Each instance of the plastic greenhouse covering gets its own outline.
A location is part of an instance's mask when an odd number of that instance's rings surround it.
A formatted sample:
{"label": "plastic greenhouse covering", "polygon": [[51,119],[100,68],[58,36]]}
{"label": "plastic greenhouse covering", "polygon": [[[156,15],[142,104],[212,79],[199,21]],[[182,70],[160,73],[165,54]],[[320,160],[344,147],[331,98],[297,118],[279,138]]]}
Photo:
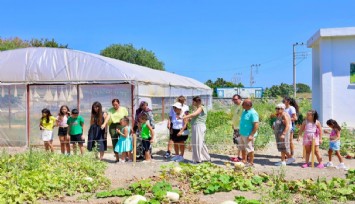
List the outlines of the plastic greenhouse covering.
{"label": "plastic greenhouse covering", "polygon": [[[130,118],[141,101],[147,101],[154,114],[156,122],[167,119],[169,111],[176,98],[181,95],[186,96],[190,105],[193,96],[201,96],[205,105],[211,108],[212,104],[212,90],[204,84],[193,79],[164,71],[160,71],[89,53],[67,49],[53,48],[26,48],[0,52],[0,69],[2,73],[0,77],[0,146],[20,146],[41,145],[39,123],[42,108],[49,108],[53,116],[57,116],[61,105],[67,105],[70,109],[78,108],[87,123],[83,133],[88,129],[90,118],[92,102],[98,101],[102,104],[104,111],[110,108],[112,99],[116,98],[120,99],[120,105],[128,109]],[[54,128],[54,144],[59,146],[59,140],[56,136],[58,128]],[[165,128],[161,134],[167,134]]]}

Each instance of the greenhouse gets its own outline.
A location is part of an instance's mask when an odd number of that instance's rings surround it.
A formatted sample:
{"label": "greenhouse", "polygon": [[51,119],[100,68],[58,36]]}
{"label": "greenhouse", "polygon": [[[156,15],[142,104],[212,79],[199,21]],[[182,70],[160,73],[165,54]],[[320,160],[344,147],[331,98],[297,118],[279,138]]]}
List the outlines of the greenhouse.
{"label": "greenhouse", "polygon": [[[68,49],[54,48],[25,48],[0,52],[0,68],[1,72],[0,79],[0,146],[26,146],[43,144],[40,139],[39,121],[42,108],[50,108],[52,115],[57,116],[60,105],[68,105],[69,109],[78,108],[85,121],[90,121],[91,106],[94,101],[100,101],[105,111],[111,107],[111,99],[118,98],[122,106],[128,109],[131,118],[140,101],[144,100],[148,102],[158,122],[166,119],[171,106],[177,96],[184,95],[188,100],[189,105],[193,96],[201,96],[205,105],[212,107],[212,91],[209,87],[194,79],[171,73],[165,71],[161,71],[90,53]],[[55,144],[59,144],[58,138],[54,137]]]}

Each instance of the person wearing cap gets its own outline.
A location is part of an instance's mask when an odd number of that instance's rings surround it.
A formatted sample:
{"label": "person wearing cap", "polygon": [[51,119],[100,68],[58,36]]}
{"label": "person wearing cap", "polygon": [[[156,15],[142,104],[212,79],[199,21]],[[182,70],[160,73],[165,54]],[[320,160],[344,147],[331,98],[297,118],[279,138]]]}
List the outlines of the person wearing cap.
{"label": "person wearing cap", "polygon": [[171,138],[174,143],[175,156],[172,159],[172,161],[180,162],[184,161],[184,159],[185,141],[187,140],[189,132],[187,128],[188,123],[188,119],[183,119],[184,115],[186,114],[182,111],[183,107],[181,103],[177,102],[173,104],[173,109],[175,113],[174,117],[171,118],[172,127],[171,128]]}
{"label": "person wearing cap", "polygon": [[[178,102],[182,104],[182,112],[186,115],[190,114],[189,113],[189,106],[186,105],[186,99],[185,97],[181,95],[176,100],[176,102]],[[175,117],[175,112],[173,108],[172,106],[170,110],[167,125],[167,127],[171,133],[172,122],[172,118]],[[167,151],[164,157],[167,159],[171,157],[171,150],[173,146],[173,140],[171,139],[171,135],[170,133],[169,143],[168,141]]]}
{"label": "person wearing cap", "polygon": [[[274,165],[281,166],[286,166],[286,164],[289,164],[295,161],[295,160],[291,155],[290,143],[291,119],[289,115],[285,110],[286,106],[282,103],[278,104],[277,104],[275,109],[276,111],[276,120],[273,125],[274,132],[276,140],[277,146],[278,151],[281,152],[281,162],[278,162]],[[286,162],[285,160],[285,155],[288,158]]]}

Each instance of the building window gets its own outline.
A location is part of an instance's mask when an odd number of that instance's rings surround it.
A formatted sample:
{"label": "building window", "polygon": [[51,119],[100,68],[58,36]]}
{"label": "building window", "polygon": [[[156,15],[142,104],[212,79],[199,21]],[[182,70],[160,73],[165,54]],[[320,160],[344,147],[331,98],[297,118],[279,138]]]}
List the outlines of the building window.
{"label": "building window", "polygon": [[350,82],[351,84],[355,84],[355,63],[351,63],[350,66]]}

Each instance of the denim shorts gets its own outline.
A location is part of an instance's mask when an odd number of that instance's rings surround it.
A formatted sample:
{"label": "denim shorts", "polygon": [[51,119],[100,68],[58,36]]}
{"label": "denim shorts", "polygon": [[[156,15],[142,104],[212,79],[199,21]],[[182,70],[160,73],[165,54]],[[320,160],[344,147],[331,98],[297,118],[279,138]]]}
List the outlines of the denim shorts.
{"label": "denim shorts", "polygon": [[338,140],[336,141],[330,141],[329,145],[329,149],[335,151],[339,151],[340,149],[340,141]]}

